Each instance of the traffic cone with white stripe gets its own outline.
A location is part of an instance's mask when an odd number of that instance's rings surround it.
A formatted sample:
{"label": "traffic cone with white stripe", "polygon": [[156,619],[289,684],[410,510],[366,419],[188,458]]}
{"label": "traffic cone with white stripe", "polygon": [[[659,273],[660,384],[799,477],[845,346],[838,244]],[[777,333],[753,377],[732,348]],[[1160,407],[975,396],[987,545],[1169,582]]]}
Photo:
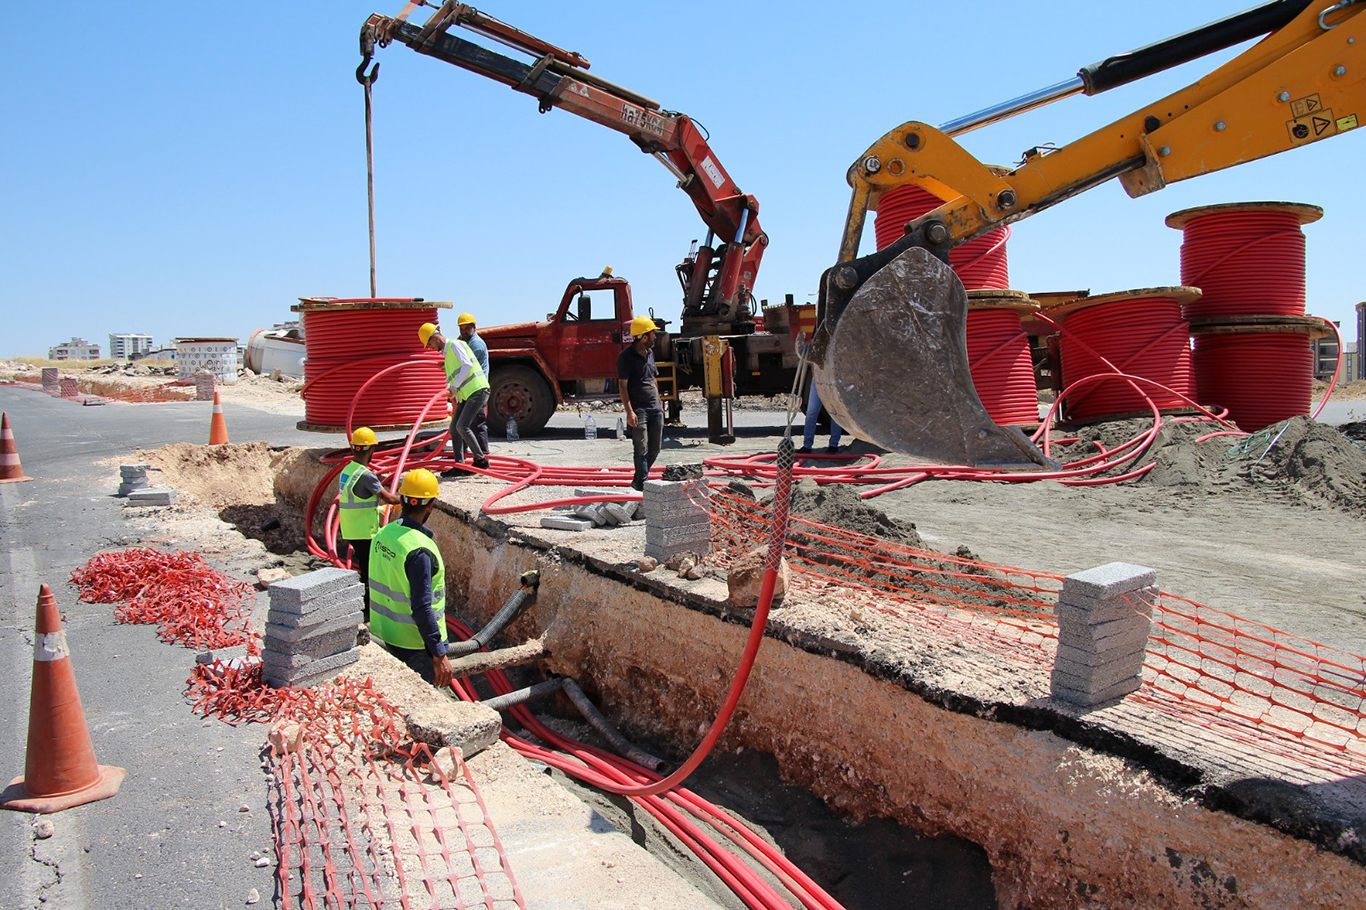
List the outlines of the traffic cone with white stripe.
{"label": "traffic cone with white stripe", "polygon": [[8,419],[7,414],[0,414],[0,483],[31,481],[32,477],[24,476]]}
{"label": "traffic cone with white stripe", "polygon": [[15,778],[0,796],[0,808],[46,814],[114,796],[126,775],[124,768],[98,765],[75,681],[75,677],[57,603],[47,584],[42,585],[38,596],[28,735],[24,777]]}
{"label": "traffic cone with white stripe", "polygon": [[229,439],[219,393],[215,391],[213,401],[213,409],[209,445],[227,444]]}

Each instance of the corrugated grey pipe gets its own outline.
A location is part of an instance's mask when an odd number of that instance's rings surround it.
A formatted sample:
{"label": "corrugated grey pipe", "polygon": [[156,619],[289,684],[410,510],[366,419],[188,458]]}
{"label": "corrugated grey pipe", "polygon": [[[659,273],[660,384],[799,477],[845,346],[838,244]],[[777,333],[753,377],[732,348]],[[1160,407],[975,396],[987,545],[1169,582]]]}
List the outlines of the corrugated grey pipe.
{"label": "corrugated grey pipe", "polygon": [[562,688],[567,677],[560,677],[502,695],[482,700],[480,704],[487,706],[495,710],[500,711],[552,694]]}
{"label": "corrugated grey pipe", "polygon": [[539,582],[539,571],[532,570],[522,574],[520,578],[521,586],[508,599],[489,623],[471,638],[465,641],[452,643],[448,646],[448,656],[454,658],[477,652],[486,647],[490,641],[524,612],[534,601]]}
{"label": "corrugated grey pipe", "polygon": [[646,752],[627,740],[595,706],[572,678],[564,677],[562,685],[565,692],[586,720],[609,744],[619,755],[658,774],[666,775],[671,767],[669,763]]}

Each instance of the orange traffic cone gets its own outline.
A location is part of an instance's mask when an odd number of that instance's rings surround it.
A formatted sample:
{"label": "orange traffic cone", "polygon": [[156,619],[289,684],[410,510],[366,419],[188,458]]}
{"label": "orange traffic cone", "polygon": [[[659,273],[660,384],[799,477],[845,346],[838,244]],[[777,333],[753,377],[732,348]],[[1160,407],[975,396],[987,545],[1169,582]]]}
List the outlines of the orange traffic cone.
{"label": "orange traffic cone", "polygon": [[0,414],[0,483],[29,481],[33,478],[24,476],[8,419],[7,414]]}
{"label": "orange traffic cone", "polygon": [[114,796],[127,773],[123,768],[97,765],[83,712],[58,607],[48,585],[43,584],[38,598],[28,737],[24,777],[16,778],[0,795],[0,808],[46,814]]}
{"label": "orange traffic cone", "polygon": [[213,401],[213,410],[209,443],[211,445],[227,444],[229,440],[219,394],[215,391]]}

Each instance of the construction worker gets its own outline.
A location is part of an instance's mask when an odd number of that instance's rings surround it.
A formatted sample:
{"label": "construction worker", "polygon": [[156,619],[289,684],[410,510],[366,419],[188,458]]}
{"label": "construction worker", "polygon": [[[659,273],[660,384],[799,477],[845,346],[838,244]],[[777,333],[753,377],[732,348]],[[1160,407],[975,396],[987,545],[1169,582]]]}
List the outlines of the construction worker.
{"label": "construction worker", "polygon": [[[478,334],[475,317],[470,313],[466,312],[459,315],[457,323],[461,340],[468,344],[486,378],[490,376],[488,346]],[[487,404],[476,415],[472,425],[485,453],[490,451],[488,439]]]}
{"label": "construction worker", "polygon": [[[447,652],[447,632],[445,622],[445,582],[444,561],[426,524],[438,493],[438,480],[431,471],[419,468],[406,472],[399,488],[402,518],[383,527],[372,540],[369,584],[371,603],[370,630],[373,638],[383,642],[388,650],[442,690],[451,685],[452,671]],[[427,672],[427,661],[421,659],[424,654],[430,657],[430,676]]]}
{"label": "construction worker", "polygon": [[381,480],[369,467],[377,441],[375,432],[367,427],[357,427],[350,437],[352,461],[343,468],[339,480],[339,516],[340,534],[350,551],[350,562],[359,574],[364,590],[364,620],[368,626],[370,616],[368,578],[371,540],[379,530],[379,502],[396,506],[400,501],[399,497],[383,488]]}
{"label": "construction worker", "polygon": [[649,472],[662,447],[663,415],[657,380],[658,372],[653,351],[658,326],[647,316],[638,316],[631,321],[629,332],[633,341],[618,355],[617,368],[621,398],[626,412],[626,420],[633,442],[634,464],[635,469],[631,487],[640,492]]}
{"label": "construction worker", "polygon": [[485,469],[489,467],[487,448],[483,446],[471,426],[476,413],[482,413],[489,396],[489,383],[469,345],[460,339],[446,339],[434,323],[424,323],[419,329],[419,339],[424,347],[444,353],[444,368],[447,379],[448,393],[456,402],[450,429],[450,436],[457,459],[457,465],[440,476],[445,480],[463,476],[464,449],[467,445],[473,455],[473,463],[476,468]]}

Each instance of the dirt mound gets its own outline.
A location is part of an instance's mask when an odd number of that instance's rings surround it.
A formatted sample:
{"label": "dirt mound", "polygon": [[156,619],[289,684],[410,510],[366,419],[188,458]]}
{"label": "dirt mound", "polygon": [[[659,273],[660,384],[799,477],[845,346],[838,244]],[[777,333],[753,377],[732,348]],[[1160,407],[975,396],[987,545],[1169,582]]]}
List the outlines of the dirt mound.
{"label": "dirt mound", "polygon": [[864,535],[877,537],[921,549],[924,545],[914,523],[891,518],[859,497],[854,487],[842,484],[820,485],[808,480],[802,480],[793,486],[790,510],[792,514],[819,523],[838,527]]}
{"label": "dirt mound", "polygon": [[272,505],[276,502],[273,485],[277,466],[283,455],[265,442],[213,446],[179,443],[152,450],[140,450],[124,462],[145,461],[160,473],[151,475],[152,486],[176,489],[215,509],[245,505]]}
{"label": "dirt mound", "polygon": [[1248,462],[1247,473],[1250,482],[1256,484],[1273,484],[1310,503],[1325,503],[1361,516],[1366,516],[1366,453],[1340,430],[1317,423],[1306,417],[1296,417],[1284,424],[1269,429],[1277,431],[1266,440],[1267,430],[1250,438],[1244,460]]}

